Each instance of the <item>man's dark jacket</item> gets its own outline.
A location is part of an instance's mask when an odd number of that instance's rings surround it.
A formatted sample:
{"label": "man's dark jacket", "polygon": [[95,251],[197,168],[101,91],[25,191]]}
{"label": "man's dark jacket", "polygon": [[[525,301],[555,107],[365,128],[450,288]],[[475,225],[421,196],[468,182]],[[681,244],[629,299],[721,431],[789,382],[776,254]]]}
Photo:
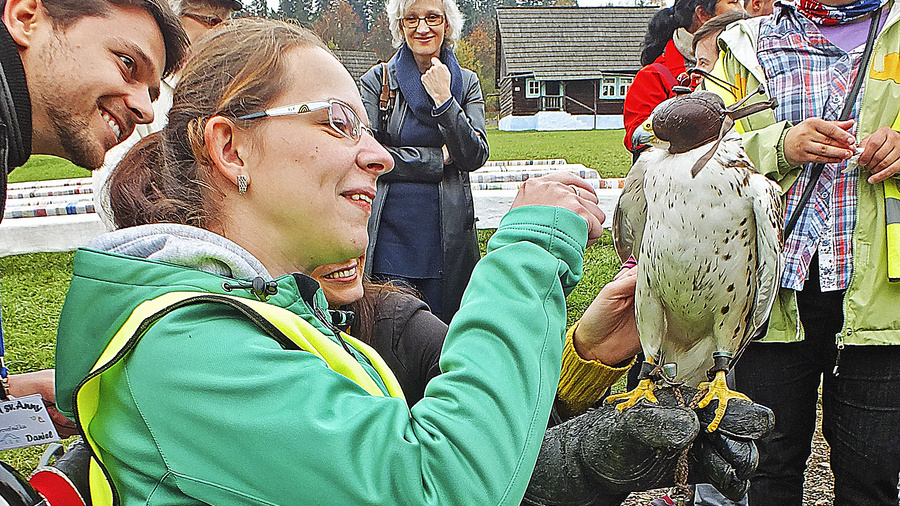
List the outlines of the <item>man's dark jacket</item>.
{"label": "man's dark jacket", "polygon": [[[0,221],[2,219],[6,198],[7,175],[10,171],[26,162],[31,153],[31,137],[32,131],[30,98],[28,92],[23,65],[19,56],[17,46],[6,28],[5,24],[0,24],[0,97],[0,165]],[[0,2],[1,7],[6,2]]]}

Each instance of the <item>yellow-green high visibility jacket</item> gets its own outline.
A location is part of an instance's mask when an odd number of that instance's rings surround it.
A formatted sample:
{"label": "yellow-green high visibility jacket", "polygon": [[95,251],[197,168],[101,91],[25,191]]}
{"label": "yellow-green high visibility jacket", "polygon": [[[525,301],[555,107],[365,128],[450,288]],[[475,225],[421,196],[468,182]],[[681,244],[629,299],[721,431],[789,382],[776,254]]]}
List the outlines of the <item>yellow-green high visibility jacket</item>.
{"label": "yellow-green high visibility jacket", "polygon": [[[369,358],[352,346],[347,350],[378,389],[366,388],[319,355],[281,343],[241,311],[222,303],[189,304],[164,314],[96,380],[94,415],[81,421],[123,504],[177,505],[188,504],[520,504],[537,457],[558,383],[566,319],[565,297],[581,276],[587,229],[583,219],[564,209],[534,206],[514,210],[506,216],[489,243],[489,251],[476,268],[461,307],[449,329],[439,363],[443,373],[428,384],[424,399],[409,409],[402,398],[389,396],[391,380],[383,380]],[[224,295],[222,276],[180,266],[93,250],[81,250],[76,254],[73,279],[60,320],[57,354],[57,398],[61,410],[72,417],[75,391],[98,363],[109,342],[142,303],[181,292]],[[278,290],[266,303],[296,314],[335,348],[343,345],[316,315],[326,306],[322,293],[309,277],[297,275],[276,278]],[[234,290],[231,295],[253,297]]]}
{"label": "yellow-green high visibility jacket", "polygon": [[[860,166],[858,185],[858,207],[853,239],[853,273],[844,298],[844,322],[842,331],[835,337],[839,345],[900,345],[900,317],[893,308],[900,299],[900,283],[888,280],[888,242],[886,230],[885,185],[881,183],[871,184],[866,181],[870,173]],[[862,91],[862,100],[858,115],[857,139],[861,140],[883,126],[897,127],[900,114],[900,2],[889,3],[890,10],[885,24],[877,37],[868,68],[860,74],[866,78]],[[713,73],[735,86],[729,90],[706,81],[707,89],[716,92],[728,103],[732,103],[765,82],[765,76],[756,56],[760,17],[731,24],[719,37],[720,56]],[[797,179],[802,167],[791,166],[784,158],[782,143],[785,131],[791,126],[785,122],[775,123],[773,113],[767,112],[740,119],[736,128],[742,133],[746,151],[759,171],[777,181],[786,192]],[[804,339],[794,291],[782,289],[773,309],[765,341],[786,342]],[[861,23],[861,29],[867,29],[868,23]],[[767,99],[763,96],[750,101]]]}

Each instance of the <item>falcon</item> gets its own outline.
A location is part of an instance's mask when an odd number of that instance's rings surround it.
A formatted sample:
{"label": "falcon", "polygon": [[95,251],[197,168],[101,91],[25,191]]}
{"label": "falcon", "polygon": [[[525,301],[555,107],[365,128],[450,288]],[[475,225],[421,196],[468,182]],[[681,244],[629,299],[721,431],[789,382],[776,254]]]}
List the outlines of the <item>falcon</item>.
{"label": "falcon", "polygon": [[670,99],[656,107],[651,119],[655,146],[643,153],[629,172],[614,215],[613,228],[615,249],[622,260],[637,259],[638,275],[635,300],[637,326],[646,359],[638,386],[632,391],[607,398],[621,411],[644,399],[655,403],[654,380],[674,385],[685,384],[707,391],[698,406],[702,407],[717,399],[716,416],[707,431],[716,430],[730,398],[748,398],[727,388],[725,374],[747,344],[766,322],[777,292],[782,267],[781,240],[783,218],[779,185],[755,171],[733,126],[736,119],[773,106],[775,102],[759,102],[739,109],[743,101],[727,109],[717,95],[707,92],[695,92]]}

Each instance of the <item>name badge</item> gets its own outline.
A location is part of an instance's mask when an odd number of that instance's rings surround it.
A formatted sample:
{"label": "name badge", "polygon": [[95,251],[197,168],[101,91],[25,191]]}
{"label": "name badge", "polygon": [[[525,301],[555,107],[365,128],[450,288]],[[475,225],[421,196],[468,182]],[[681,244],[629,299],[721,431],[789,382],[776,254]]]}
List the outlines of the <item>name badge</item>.
{"label": "name badge", "polygon": [[39,393],[0,402],[0,451],[5,450],[42,444],[56,441],[60,439]]}

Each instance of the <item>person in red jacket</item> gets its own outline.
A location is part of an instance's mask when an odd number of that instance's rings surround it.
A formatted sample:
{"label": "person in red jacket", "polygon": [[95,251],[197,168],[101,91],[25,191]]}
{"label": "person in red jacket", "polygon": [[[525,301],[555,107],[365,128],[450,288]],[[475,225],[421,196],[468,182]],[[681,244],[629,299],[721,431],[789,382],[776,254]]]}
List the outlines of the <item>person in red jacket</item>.
{"label": "person in red jacket", "polygon": [[641,59],[642,68],[635,77],[625,97],[623,116],[626,131],[624,141],[625,147],[632,152],[636,161],[639,153],[647,148],[646,139],[648,135],[640,127],[658,104],[674,95],[671,88],[676,85],[692,86],[685,69],[694,64],[692,45],[693,33],[709,19],[729,11],[743,11],[744,7],[739,0],[676,0],[673,6],[659,11],[651,18],[643,44]]}

